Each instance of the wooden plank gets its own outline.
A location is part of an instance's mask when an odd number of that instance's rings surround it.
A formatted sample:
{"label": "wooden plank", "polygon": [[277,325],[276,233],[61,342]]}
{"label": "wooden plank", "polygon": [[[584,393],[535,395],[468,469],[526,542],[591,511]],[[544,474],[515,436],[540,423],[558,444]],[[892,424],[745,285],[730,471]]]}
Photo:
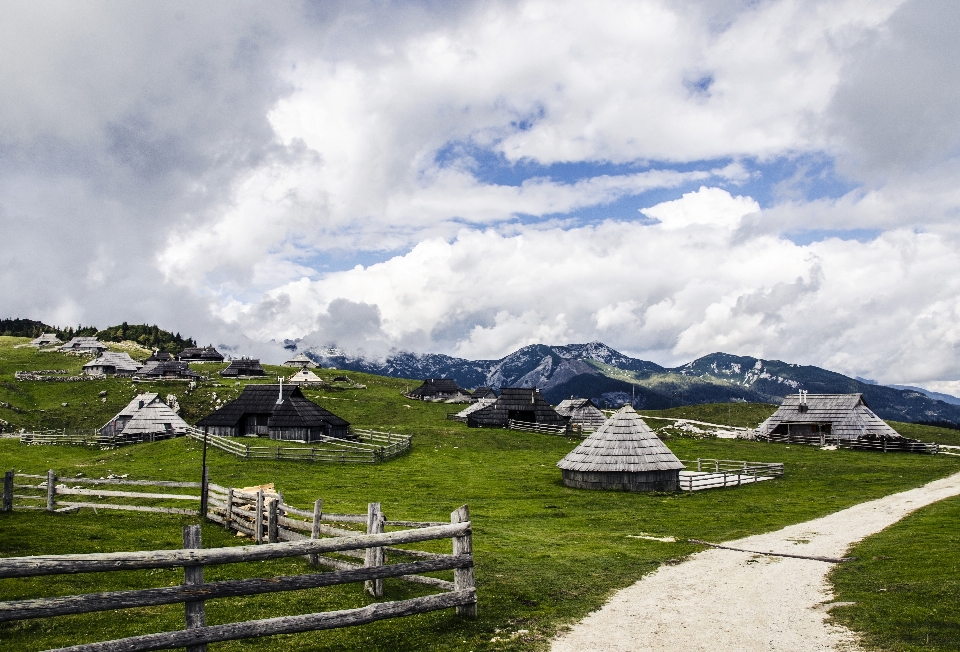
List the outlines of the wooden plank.
{"label": "wooden plank", "polygon": [[[139,486],[152,486],[176,488],[201,488],[201,483],[193,482],[147,480],[105,479],[85,478],[60,478],[64,482],[82,484],[99,484],[116,485]],[[26,476],[19,474],[23,477],[40,477],[38,476]]]}
{"label": "wooden plank", "polygon": [[121,497],[151,499],[190,500],[200,501],[200,496],[196,496],[179,494],[145,493],[75,488],[57,488],[56,493],[66,495],[79,495],[103,497]]}
{"label": "wooden plank", "polygon": [[[367,533],[371,535],[381,534],[384,530],[384,517],[382,513],[380,503],[368,503],[368,510]],[[382,547],[366,548],[364,565],[367,567],[378,567],[383,565],[385,561],[385,555]],[[369,580],[365,582],[365,588],[369,594],[375,597],[383,597],[383,580]]]}
{"label": "wooden plank", "polygon": [[339,628],[360,625],[386,619],[406,616],[454,607],[476,602],[476,590],[445,593],[393,602],[376,603],[356,609],[291,616],[211,626],[199,629],[145,635],[101,643],[97,643],[61,648],[48,652],[127,652],[168,649],[198,644]]}
{"label": "wooden plank", "polygon": [[363,581],[373,578],[420,577],[412,574],[450,570],[471,563],[473,559],[448,557],[442,560],[423,561],[368,568],[344,562],[346,572],[328,573],[312,573],[303,575],[233,580],[139,590],[108,592],[69,596],[0,602],[0,622],[121,609],[179,603],[194,600],[209,600],[217,598],[247,596],[326,587]]}
{"label": "wooden plank", "polygon": [[[475,585],[473,566],[459,568],[454,571],[454,579],[455,591],[474,591]],[[462,534],[453,536],[453,556],[472,556],[472,533],[468,531]],[[468,505],[464,505],[451,513],[451,524],[470,522]],[[461,605],[457,607],[457,614],[461,616],[475,618],[477,614],[477,605],[475,600],[472,604]]]}
{"label": "wooden plank", "polygon": [[170,508],[141,506],[112,504],[106,504],[82,502],[72,502],[62,501],[57,504],[78,508],[86,507],[97,509],[110,509],[124,511],[135,511],[161,513],[187,515],[198,515],[198,511],[194,509]]}
{"label": "wooden plank", "polygon": [[470,532],[471,523],[467,521],[448,525],[371,535],[361,534],[350,537],[341,537],[251,546],[217,548],[197,550],[169,550],[63,555],[46,555],[10,558],[0,558],[0,578],[34,576],[115,570],[128,570],[154,568],[167,568],[195,564],[205,565],[264,560],[312,554],[320,554],[362,549],[374,546],[389,546],[462,536]]}
{"label": "wooden plank", "polygon": [[[314,504],[311,527],[311,533],[310,538],[315,540],[319,538],[322,515],[322,508],[323,500],[318,498]],[[317,565],[317,555],[311,555],[309,558],[312,565]]]}
{"label": "wooden plank", "polygon": [[258,545],[263,543],[263,520],[264,498],[264,493],[261,487],[257,492],[257,500],[256,504],[254,528],[255,532],[255,541]]}
{"label": "wooden plank", "polygon": [[234,496],[234,492],[233,488],[230,488],[227,493],[227,497],[225,507],[225,515],[223,523],[229,530],[231,523],[232,519]]}
{"label": "wooden plank", "polygon": [[[187,630],[202,628],[206,626],[204,600],[184,600],[185,616],[185,624]],[[184,566],[184,580],[183,584],[188,590],[200,588],[204,584],[203,577],[203,565],[198,565]],[[199,524],[183,527],[183,549],[198,549],[202,547],[201,540],[201,528]],[[205,644],[187,646],[186,652],[208,652]]]}
{"label": "wooden plank", "polygon": [[271,499],[268,504],[268,543],[276,543],[278,540],[278,499]]}

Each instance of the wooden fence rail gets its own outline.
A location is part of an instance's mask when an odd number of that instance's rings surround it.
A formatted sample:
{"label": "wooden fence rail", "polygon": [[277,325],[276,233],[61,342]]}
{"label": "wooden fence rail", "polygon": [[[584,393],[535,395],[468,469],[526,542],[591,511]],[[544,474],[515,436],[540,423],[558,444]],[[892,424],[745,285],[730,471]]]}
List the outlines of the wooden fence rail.
{"label": "wooden fence rail", "polygon": [[[165,513],[185,515],[198,515],[199,511],[194,508],[148,505],[126,502],[80,501],[58,499],[58,496],[80,496],[101,499],[131,499],[153,503],[160,501],[172,501],[177,504],[187,501],[200,503],[200,493],[192,494],[152,491],[120,491],[100,487],[154,487],[168,489],[201,489],[201,483],[194,482],[140,480],[129,480],[121,478],[58,478],[54,470],[49,470],[46,475],[23,474],[11,470],[4,473],[3,494],[1,511],[11,511],[15,509],[36,509],[54,512],[74,511],[84,507],[98,509]],[[92,485],[92,488],[74,487],[68,485]],[[20,479],[43,481],[30,483]],[[44,503],[37,506],[31,503]]]}
{"label": "wooden fence rail", "polygon": [[[320,539],[314,520],[312,538],[253,546],[201,549],[199,525],[184,527],[184,549],[71,555],[51,555],[0,559],[0,578],[29,577],[94,572],[184,567],[184,583],[179,586],[0,602],[0,621],[5,621],[178,603],[184,603],[186,629],[63,648],[59,652],[104,652],[118,650],[156,650],[183,647],[196,652],[205,651],[207,643],[343,627],[454,607],[461,616],[476,616],[476,593],[473,576],[472,529],[466,504],[452,513],[450,524],[430,525],[392,532],[382,532],[386,521],[377,502],[368,506],[367,532]],[[445,590],[441,594],[369,605],[363,608],[207,626],[205,622],[205,600],[309,589],[363,581],[374,596],[383,597],[383,579],[393,577],[435,580],[434,586]],[[366,564],[330,572],[272,578],[258,578],[204,583],[203,568],[207,565],[245,562],[302,556],[315,559],[324,553],[362,555]],[[386,564],[386,553],[392,546],[451,538],[453,555],[396,549],[400,553],[430,555],[425,560]],[[447,582],[418,574],[453,569],[454,582]],[[271,514],[279,514],[279,501],[274,499]],[[262,491],[258,491],[258,505],[263,506]]]}
{"label": "wooden fence rail", "polygon": [[939,444],[914,441],[901,441],[891,438],[884,438],[879,440],[857,439],[847,439],[825,433],[813,435],[782,434],[778,433],[755,437],[757,441],[772,443],[790,443],[820,446],[835,446],[842,449],[859,450],[872,450],[886,452],[908,452],[926,454],[937,454],[939,450]]}
{"label": "wooden fence rail", "polygon": [[784,476],[784,463],[772,463],[752,462],[736,460],[724,460],[709,458],[699,458],[695,460],[681,460],[687,469],[680,471],[679,482],[679,488],[684,491],[696,491],[708,489],[738,486],[754,483]]}
{"label": "wooden fence rail", "polygon": [[320,462],[351,463],[375,463],[391,459],[410,451],[412,444],[412,436],[364,429],[353,429],[356,440],[347,440],[324,436],[319,445],[305,445],[292,446],[279,444],[272,446],[254,446],[225,437],[204,432],[195,428],[189,428],[186,434],[189,438],[200,441],[206,440],[208,445],[243,459],[269,459]]}
{"label": "wooden fence rail", "polygon": [[[540,424],[510,419],[508,422],[508,429],[513,430],[553,435],[566,436],[572,433],[569,426],[552,426],[544,424]],[[582,433],[576,433],[579,435]]]}

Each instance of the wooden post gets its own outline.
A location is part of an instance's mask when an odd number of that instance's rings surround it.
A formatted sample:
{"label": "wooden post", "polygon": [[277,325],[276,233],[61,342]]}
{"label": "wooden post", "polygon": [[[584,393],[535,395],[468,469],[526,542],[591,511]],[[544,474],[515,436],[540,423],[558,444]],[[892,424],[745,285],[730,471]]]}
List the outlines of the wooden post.
{"label": "wooden post", "polygon": [[5,512],[10,512],[13,508],[13,496],[14,474],[14,470],[11,470],[4,473],[3,487],[2,506],[0,506],[0,511]]}
{"label": "wooden post", "polygon": [[55,509],[56,476],[54,470],[50,469],[47,475],[47,493],[46,510],[52,513]]}
{"label": "wooden post", "polygon": [[278,504],[279,502],[277,498],[273,498],[268,503],[268,543],[278,543]]}
{"label": "wooden post", "polygon": [[[384,532],[384,519],[381,509],[381,503],[368,503],[367,530],[367,534],[379,534]],[[364,567],[373,567],[382,566],[384,562],[384,552],[382,547],[378,548],[367,548]],[[383,579],[376,579],[365,581],[365,589],[374,597],[383,597]]]}
{"label": "wooden post", "polygon": [[[322,515],[322,499],[317,499],[314,504],[313,519],[310,539],[319,539],[320,526]],[[318,562],[318,555],[315,554],[310,556],[310,561],[312,565],[316,566]]]}
{"label": "wooden post", "polygon": [[256,506],[255,521],[255,544],[263,544],[263,520],[264,500],[263,489],[258,487]]}
{"label": "wooden post", "polygon": [[234,496],[234,489],[232,488],[228,488],[225,512],[224,526],[228,531],[231,527]]}
{"label": "wooden post", "polygon": [[[470,567],[454,569],[454,590],[475,589],[474,570],[472,564]],[[468,533],[463,536],[452,538],[453,555],[472,555],[472,534]],[[451,513],[451,523],[461,523],[470,521],[468,505],[464,505]],[[475,601],[473,604],[456,606],[456,613],[461,616],[472,617],[477,617],[477,605]]]}
{"label": "wooden post", "polygon": [[[184,601],[186,629],[191,629],[205,627],[205,609],[203,600]],[[183,549],[201,549],[201,525],[193,525],[183,527]],[[184,586],[193,586],[203,584],[203,565],[184,566]],[[207,652],[207,644],[186,647],[187,652]]]}

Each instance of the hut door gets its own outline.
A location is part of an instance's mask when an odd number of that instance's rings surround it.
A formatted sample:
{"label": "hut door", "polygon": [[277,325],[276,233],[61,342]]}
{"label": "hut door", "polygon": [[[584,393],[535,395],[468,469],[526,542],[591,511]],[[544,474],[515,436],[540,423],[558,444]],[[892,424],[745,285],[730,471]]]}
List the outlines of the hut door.
{"label": "hut door", "polygon": [[536,422],[535,413],[534,411],[518,410],[508,410],[508,418],[512,420],[534,423]]}

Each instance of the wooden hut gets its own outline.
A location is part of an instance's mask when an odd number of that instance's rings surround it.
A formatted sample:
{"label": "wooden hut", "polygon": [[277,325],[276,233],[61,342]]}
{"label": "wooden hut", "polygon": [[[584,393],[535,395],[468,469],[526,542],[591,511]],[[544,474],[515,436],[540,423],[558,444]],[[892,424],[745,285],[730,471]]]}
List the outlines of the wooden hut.
{"label": "wooden hut", "polygon": [[261,365],[259,359],[245,358],[246,357],[232,360],[227,367],[220,372],[221,377],[240,377],[263,376],[267,374]]}
{"label": "wooden hut", "polygon": [[479,387],[472,391],[470,395],[471,400],[476,401],[483,399],[496,399],[497,395],[492,387]]}
{"label": "wooden hut", "polygon": [[436,378],[433,379],[424,379],[423,384],[406,395],[409,398],[417,400],[448,400],[458,398],[462,398],[471,396],[469,391],[458,386],[454,379]]}
{"label": "wooden hut", "polygon": [[329,437],[345,439],[350,438],[349,423],[305,398],[299,387],[286,385],[247,385],[239,397],[199,421],[196,426],[209,433],[224,436],[265,436],[275,440],[288,440],[308,442],[321,441]]}
{"label": "wooden hut", "polygon": [[164,403],[156,393],[145,393],[137,396],[111,420],[100,429],[101,434],[109,436],[121,436],[127,440],[141,442],[169,438],[184,434],[189,426],[174,410]]}
{"label": "wooden hut", "polygon": [[30,341],[29,345],[37,348],[45,346],[60,345],[64,343],[53,333],[43,333],[38,337]]}
{"label": "wooden hut", "polygon": [[630,405],[626,405],[611,417],[591,435],[560,461],[557,465],[562,470],[562,480],[565,485],[573,488],[631,491],[675,491],[679,489],[679,473],[685,466],[643,421]]}
{"label": "wooden hut", "polygon": [[170,360],[161,362],[148,362],[138,371],[134,375],[134,380],[184,380],[197,381],[201,378],[200,374],[192,370],[187,363],[177,361]]}
{"label": "wooden hut", "polygon": [[191,363],[220,363],[224,361],[224,356],[217,351],[211,344],[206,347],[185,347],[177,357],[181,361]]}
{"label": "wooden hut", "polygon": [[83,373],[89,375],[132,376],[140,369],[141,365],[134,360],[125,352],[115,352],[105,351],[96,358],[83,365]]}
{"label": "wooden hut", "polygon": [[454,415],[451,419],[457,421],[464,423],[467,423],[469,415],[479,410],[486,408],[496,402],[496,396],[492,398],[481,398],[474,402],[464,409]]}
{"label": "wooden hut", "polygon": [[174,357],[169,352],[156,350],[145,361],[146,363],[155,362],[169,362],[174,360]]}
{"label": "wooden hut", "polygon": [[71,340],[61,346],[59,351],[69,353],[87,354],[92,353],[97,354],[107,349],[107,346],[101,342],[95,337],[73,337]]}
{"label": "wooden hut", "polygon": [[510,420],[560,427],[566,427],[566,420],[556,412],[552,406],[542,397],[538,389],[534,388],[502,388],[499,397],[491,404],[481,409],[476,410],[467,416],[467,424],[471,427],[507,427]]}
{"label": "wooden hut", "polygon": [[302,368],[286,380],[292,385],[323,385],[325,382],[308,368]]}
{"label": "wooden hut", "polygon": [[809,394],[802,390],[798,393],[786,396],[778,410],[755,429],[755,434],[758,439],[794,441],[822,445],[833,442],[857,440],[875,441],[892,440],[899,441],[905,439],[874,413],[867,405],[861,394]]}
{"label": "wooden hut", "polygon": [[282,366],[289,367],[313,369],[319,367],[318,364],[304,354],[301,353],[282,363]]}
{"label": "wooden hut", "polygon": [[563,401],[556,407],[556,411],[567,420],[569,425],[578,427],[584,431],[594,431],[604,424],[607,418],[605,414],[589,399],[571,397]]}

